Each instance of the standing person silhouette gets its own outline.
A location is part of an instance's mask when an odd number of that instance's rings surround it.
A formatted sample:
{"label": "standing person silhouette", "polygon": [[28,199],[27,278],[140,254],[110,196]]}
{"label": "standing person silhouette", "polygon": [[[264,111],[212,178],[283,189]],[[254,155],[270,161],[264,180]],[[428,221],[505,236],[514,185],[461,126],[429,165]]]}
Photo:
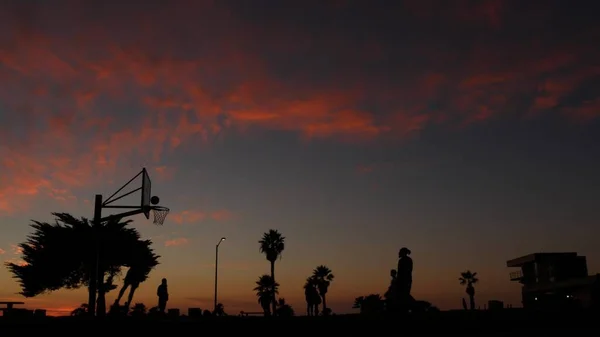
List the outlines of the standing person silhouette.
{"label": "standing person silhouette", "polygon": [[390,285],[388,289],[384,295],[386,303],[386,308],[389,312],[393,312],[397,311],[397,288],[398,290],[397,281],[397,272],[395,269],[391,269],[390,272],[391,280]]}
{"label": "standing person silhouette", "polygon": [[158,302],[158,306],[159,312],[164,313],[165,311],[169,295],[168,293],[167,280],[166,278],[163,278],[162,281],[157,290]]}
{"label": "standing person silhouette", "polygon": [[399,308],[403,312],[408,312],[410,305],[411,296],[410,295],[412,284],[412,280],[413,262],[412,258],[408,256],[412,253],[408,248],[404,247],[399,250],[399,256],[396,281],[397,285],[397,296]]}

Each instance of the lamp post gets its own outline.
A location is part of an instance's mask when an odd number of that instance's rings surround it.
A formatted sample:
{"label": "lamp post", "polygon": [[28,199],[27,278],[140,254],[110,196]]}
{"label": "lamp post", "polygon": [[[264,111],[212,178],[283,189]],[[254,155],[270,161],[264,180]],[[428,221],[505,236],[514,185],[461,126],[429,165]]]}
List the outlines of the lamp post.
{"label": "lamp post", "polygon": [[212,312],[216,313],[217,305],[217,299],[218,279],[218,257],[219,247],[222,242],[227,238],[223,237],[222,237],[216,246],[215,265],[215,283],[214,288],[215,286],[214,293],[214,311]]}

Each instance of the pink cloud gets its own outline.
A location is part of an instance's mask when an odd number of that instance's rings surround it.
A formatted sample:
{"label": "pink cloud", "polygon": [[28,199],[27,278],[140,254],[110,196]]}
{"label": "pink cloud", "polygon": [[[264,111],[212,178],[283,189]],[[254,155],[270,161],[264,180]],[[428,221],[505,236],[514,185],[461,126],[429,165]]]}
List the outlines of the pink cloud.
{"label": "pink cloud", "polygon": [[210,214],[211,218],[216,221],[224,221],[231,220],[233,217],[233,213],[232,213],[229,211],[224,209],[222,210],[215,211]]}
{"label": "pink cloud", "polygon": [[186,245],[190,242],[189,241],[187,238],[175,238],[177,239],[173,239],[165,241],[165,245],[166,247],[179,246]]}
{"label": "pink cloud", "polygon": [[188,210],[177,212],[171,213],[169,216],[172,221],[178,224],[190,224],[205,221],[206,219],[210,219],[221,222],[231,220],[233,217],[233,213],[225,209],[220,210],[207,212],[207,211],[192,210]]}
{"label": "pink cloud", "polygon": [[[188,1],[186,6],[139,7],[106,5],[98,12],[92,4],[71,4],[68,9],[58,10],[41,2],[20,11],[12,5],[0,7],[0,30],[11,33],[0,36],[0,81],[13,84],[0,90],[1,111],[6,111],[0,131],[0,215],[28,210],[31,199],[42,197],[66,202],[74,198],[73,189],[90,186],[115,174],[117,167],[145,161],[159,179],[172,179],[175,167],[161,165],[161,159],[186,145],[205,146],[225,129],[248,136],[248,130],[273,130],[291,132],[305,140],[322,139],[353,142],[386,138],[405,139],[431,126],[473,125],[506,115],[508,110],[521,115],[551,116],[555,111],[582,123],[598,118],[598,100],[570,104],[574,96],[599,74],[593,42],[599,31],[595,26],[579,29],[576,37],[522,41],[502,34],[504,28],[527,30],[531,27],[544,27],[544,22],[564,10],[555,3],[542,7],[523,8],[518,2],[483,0],[474,5],[464,1],[443,3],[426,0],[401,2],[402,10],[377,13],[384,23],[414,28],[415,34],[435,25],[444,32],[443,41],[469,47],[455,50],[432,38],[416,38],[398,55],[394,41],[356,39],[351,33],[328,28],[316,37],[279,20],[267,20],[253,24],[227,6],[203,1]],[[322,77],[313,74],[324,58],[337,60],[336,67],[329,67]],[[516,109],[510,102],[531,96],[532,106]],[[223,214],[188,214],[179,218],[201,218],[224,219]],[[144,111],[130,118],[121,112],[122,107],[133,107],[132,111]],[[305,55],[300,62],[282,67],[295,55]],[[272,70],[298,67],[284,76]],[[34,13],[45,20],[33,20],[22,13]],[[44,24],[57,27],[56,34],[43,29]],[[75,32],[62,24],[67,21],[79,28]],[[162,26],[171,26],[182,31],[165,31]],[[105,15],[119,9],[121,17]],[[486,36],[500,36],[497,40],[481,39]],[[379,60],[388,66],[378,69]],[[464,31],[481,32],[465,36]]]}
{"label": "pink cloud", "polygon": [[153,169],[160,180],[169,180],[173,178],[175,172],[175,168],[174,167],[162,166],[158,166]]}

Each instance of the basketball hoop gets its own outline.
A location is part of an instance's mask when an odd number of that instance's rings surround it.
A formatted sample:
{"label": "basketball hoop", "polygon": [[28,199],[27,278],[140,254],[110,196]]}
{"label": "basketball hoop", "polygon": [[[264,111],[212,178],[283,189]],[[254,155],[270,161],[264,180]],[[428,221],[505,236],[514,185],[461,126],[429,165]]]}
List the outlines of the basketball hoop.
{"label": "basketball hoop", "polygon": [[169,214],[170,210],[169,208],[160,206],[153,206],[152,209],[154,217],[153,223],[156,225],[163,225],[167,215]]}

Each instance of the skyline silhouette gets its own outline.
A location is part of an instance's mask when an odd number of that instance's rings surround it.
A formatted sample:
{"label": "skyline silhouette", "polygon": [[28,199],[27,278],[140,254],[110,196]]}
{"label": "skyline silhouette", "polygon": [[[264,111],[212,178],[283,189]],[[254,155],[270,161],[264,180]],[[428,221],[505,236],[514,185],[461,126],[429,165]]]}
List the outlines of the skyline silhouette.
{"label": "skyline silhouette", "polygon": [[[0,261],[18,263],[31,221],[51,222],[55,211],[92,219],[95,193],[107,197],[144,166],[152,178],[153,191],[171,211],[162,227],[138,214],[130,219],[143,238],[151,240],[160,263],[136,290],[134,301],[152,307],[156,301],[156,287],[162,278],[169,279],[169,308],[213,308],[215,242],[227,236],[219,250],[219,301],[228,313],[262,311],[253,290],[258,277],[272,272],[256,241],[272,228],[285,235],[285,249],[274,265],[280,295],[300,316],[306,313],[304,284],[316,266],[325,265],[336,275],[327,293],[327,306],[335,313],[355,312],[355,298],[387,292],[399,247],[409,246],[415,261],[412,295],[441,309],[460,309],[467,295],[457,279],[463,271],[477,272],[476,303],[498,300],[516,307],[520,305],[520,286],[511,281],[505,261],[532,253],[575,251],[587,257],[590,274],[600,272],[597,188],[600,184],[600,100],[597,93],[599,48],[594,39],[600,32],[594,16],[600,6],[592,2],[571,6],[561,1],[531,2],[483,0],[471,6],[420,0],[365,6],[356,1],[291,1],[285,6],[269,0],[253,7],[237,1],[188,1],[184,7],[153,2],[143,6],[88,1],[85,8],[69,1],[20,3],[11,0],[0,4],[0,142]],[[51,314],[68,314],[86,300],[85,290],[66,290],[25,300],[16,294],[21,290],[6,268],[0,268],[0,301],[24,301],[26,309],[44,308]],[[118,290],[111,291],[106,299],[107,308],[115,300]]]}

